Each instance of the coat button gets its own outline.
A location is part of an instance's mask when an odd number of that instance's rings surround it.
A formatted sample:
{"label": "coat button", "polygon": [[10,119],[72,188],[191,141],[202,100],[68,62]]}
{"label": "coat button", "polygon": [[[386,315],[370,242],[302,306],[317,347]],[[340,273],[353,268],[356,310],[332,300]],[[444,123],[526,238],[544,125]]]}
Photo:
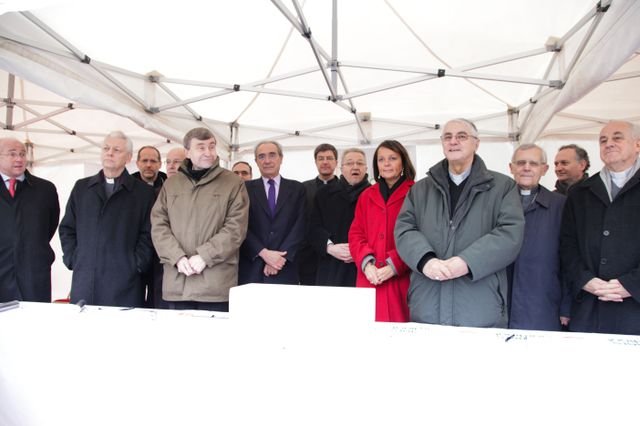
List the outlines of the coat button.
{"label": "coat button", "polygon": [[600,261],[600,264],[604,265],[607,264],[607,260],[606,258],[602,258]]}
{"label": "coat button", "polygon": [[604,236],[609,236],[610,234],[611,233],[607,230],[604,230],[603,233]]}

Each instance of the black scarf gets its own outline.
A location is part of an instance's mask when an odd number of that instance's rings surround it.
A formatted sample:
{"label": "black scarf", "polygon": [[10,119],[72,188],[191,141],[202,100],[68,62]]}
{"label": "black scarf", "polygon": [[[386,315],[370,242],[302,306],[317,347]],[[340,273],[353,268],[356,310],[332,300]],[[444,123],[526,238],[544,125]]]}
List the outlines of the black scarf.
{"label": "black scarf", "polygon": [[380,192],[382,197],[385,202],[386,203],[392,194],[405,180],[405,176],[401,175],[397,182],[390,188],[388,186],[385,180],[384,179],[380,179],[379,184]]}
{"label": "black scarf", "polygon": [[339,184],[340,184],[347,197],[350,202],[355,202],[363,190],[370,186],[368,179],[368,175],[365,173],[364,179],[360,182],[354,185],[350,185],[344,176],[340,176],[339,180]]}

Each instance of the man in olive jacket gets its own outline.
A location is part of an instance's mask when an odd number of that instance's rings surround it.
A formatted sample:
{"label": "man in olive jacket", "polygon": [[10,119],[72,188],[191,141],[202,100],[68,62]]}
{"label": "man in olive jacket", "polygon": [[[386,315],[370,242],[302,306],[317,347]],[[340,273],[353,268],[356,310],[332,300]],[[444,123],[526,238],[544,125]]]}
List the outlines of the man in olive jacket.
{"label": "man in olive jacket", "polygon": [[207,128],[194,128],[184,136],[184,145],[187,150],[187,158],[180,167],[179,172],[165,183],[152,210],[151,217],[153,242],[164,268],[163,283],[163,298],[172,309],[200,309],[220,311],[228,311],[229,289],[238,283],[238,272],[239,249],[245,237],[248,223],[249,200],[245,186],[239,177],[219,165],[216,149],[216,138]]}
{"label": "man in olive jacket", "polygon": [[415,184],[407,196],[396,223],[395,232],[397,251],[412,270],[408,299],[411,320],[417,322],[461,326],[488,327],[507,327],[508,319],[506,302],[508,286],[506,268],[517,256],[522,243],[525,224],[521,205],[514,180],[504,175],[487,169],[481,158],[475,154],[479,144],[476,126],[466,119],[454,119],[445,125],[441,136],[445,159],[433,166],[426,177]]}

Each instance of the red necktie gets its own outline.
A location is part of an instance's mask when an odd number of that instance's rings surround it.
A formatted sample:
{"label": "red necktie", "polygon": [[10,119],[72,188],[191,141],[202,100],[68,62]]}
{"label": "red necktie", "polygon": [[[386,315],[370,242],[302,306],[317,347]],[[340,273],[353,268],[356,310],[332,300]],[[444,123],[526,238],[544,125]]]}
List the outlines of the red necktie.
{"label": "red necktie", "polygon": [[9,183],[9,192],[12,198],[15,196],[16,180],[15,178],[10,178]]}

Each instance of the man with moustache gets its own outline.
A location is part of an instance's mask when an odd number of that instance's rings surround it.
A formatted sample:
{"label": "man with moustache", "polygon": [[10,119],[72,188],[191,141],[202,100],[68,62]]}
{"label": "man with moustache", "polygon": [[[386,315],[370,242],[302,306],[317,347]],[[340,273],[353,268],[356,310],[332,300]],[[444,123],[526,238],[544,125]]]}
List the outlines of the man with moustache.
{"label": "man with moustache", "polygon": [[81,300],[94,305],[133,307],[143,307],[144,289],[140,274],[149,267],[153,254],[150,233],[150,212],[155,196],[153,188],[128,174],[126,164],[131,160],[133,148],[131,140],[122,132],[114,131],[107,135],[102,146],[102,170],[96,175],[77,181],[68,200],[65,214],[60,224],[59,232],[63,253],[63,262],[73,272],[71,292],[71,302],[76,303]]}
{"label": "man with moustache", "polygon": [[601,129],[599,138],[600,156],[604,164],[603,169],[597,174],[574,186],[569,193],[563,215],[561,234],[561,254],[563,273],[572,295],[570,331],[586,332],[640,334],[640,237],[640,227],[637,222],[640,203],[640,127],[625,121],[611,121]]}
{"label": "man with moustache", "polygon": [[509,167],[518,187],[525,217],[525,225],[524,242],[517,259],[509,268],[510,290],[509,295],[509,327],[516,329],[559,331],[569,323],[570,299],[562,284],[561,278],[559,249],[560,241],[560,227],[565,197],[557,192],[552,192],[538,183],[548,170],[546,153],[536,144],[524,144],[516,147]]}
{"label": "man with moustache", "polygon": [[187,159],[183,162],[177,175],[167,180],[160,193],[151,213],[153,241],[164,268],[163,283],[163,299],[168,302],[170,309],[188,309],[220,311],[228,311],[229,289],[237,285],[239,248],[246,235],[249,204],[247,193],[243,184],[232,172],[221,167],[217,156],[215,135],[207,128],[194,128],[184,136],[184,145],[187,151]]}
{"label": "man with moustache", "polygon": [[427,177],[416,183],[407,196],[396,223],[395,231],[397,251],[412,271],[408,300],[411,320],[416,322],[460,326],[506,328],[508,324],[507,303],[507,266],[515,260],[522,243],[524,228],[523,212],[514,181],[506,176],[487,169],[482,159],[476,154],[479,144],[478,132],[474,124],[466,119],[454,119],[444,125],[441,138],[445,158],[430,169]]}
{"label": "man with moustache", "polygon": [[340,286],[355,286],[357,271],[349,249],[348,236],[350,227],[353,220],[358,197],[370,184],[367,179],[366,155],[361,149],[351,148],[344,151],[342,156],[341,175],[337,184],[324,186],[317,191],[311,214],[309,241],[316,252],[318,257],[318,266],[315,281],[315,285]]}

